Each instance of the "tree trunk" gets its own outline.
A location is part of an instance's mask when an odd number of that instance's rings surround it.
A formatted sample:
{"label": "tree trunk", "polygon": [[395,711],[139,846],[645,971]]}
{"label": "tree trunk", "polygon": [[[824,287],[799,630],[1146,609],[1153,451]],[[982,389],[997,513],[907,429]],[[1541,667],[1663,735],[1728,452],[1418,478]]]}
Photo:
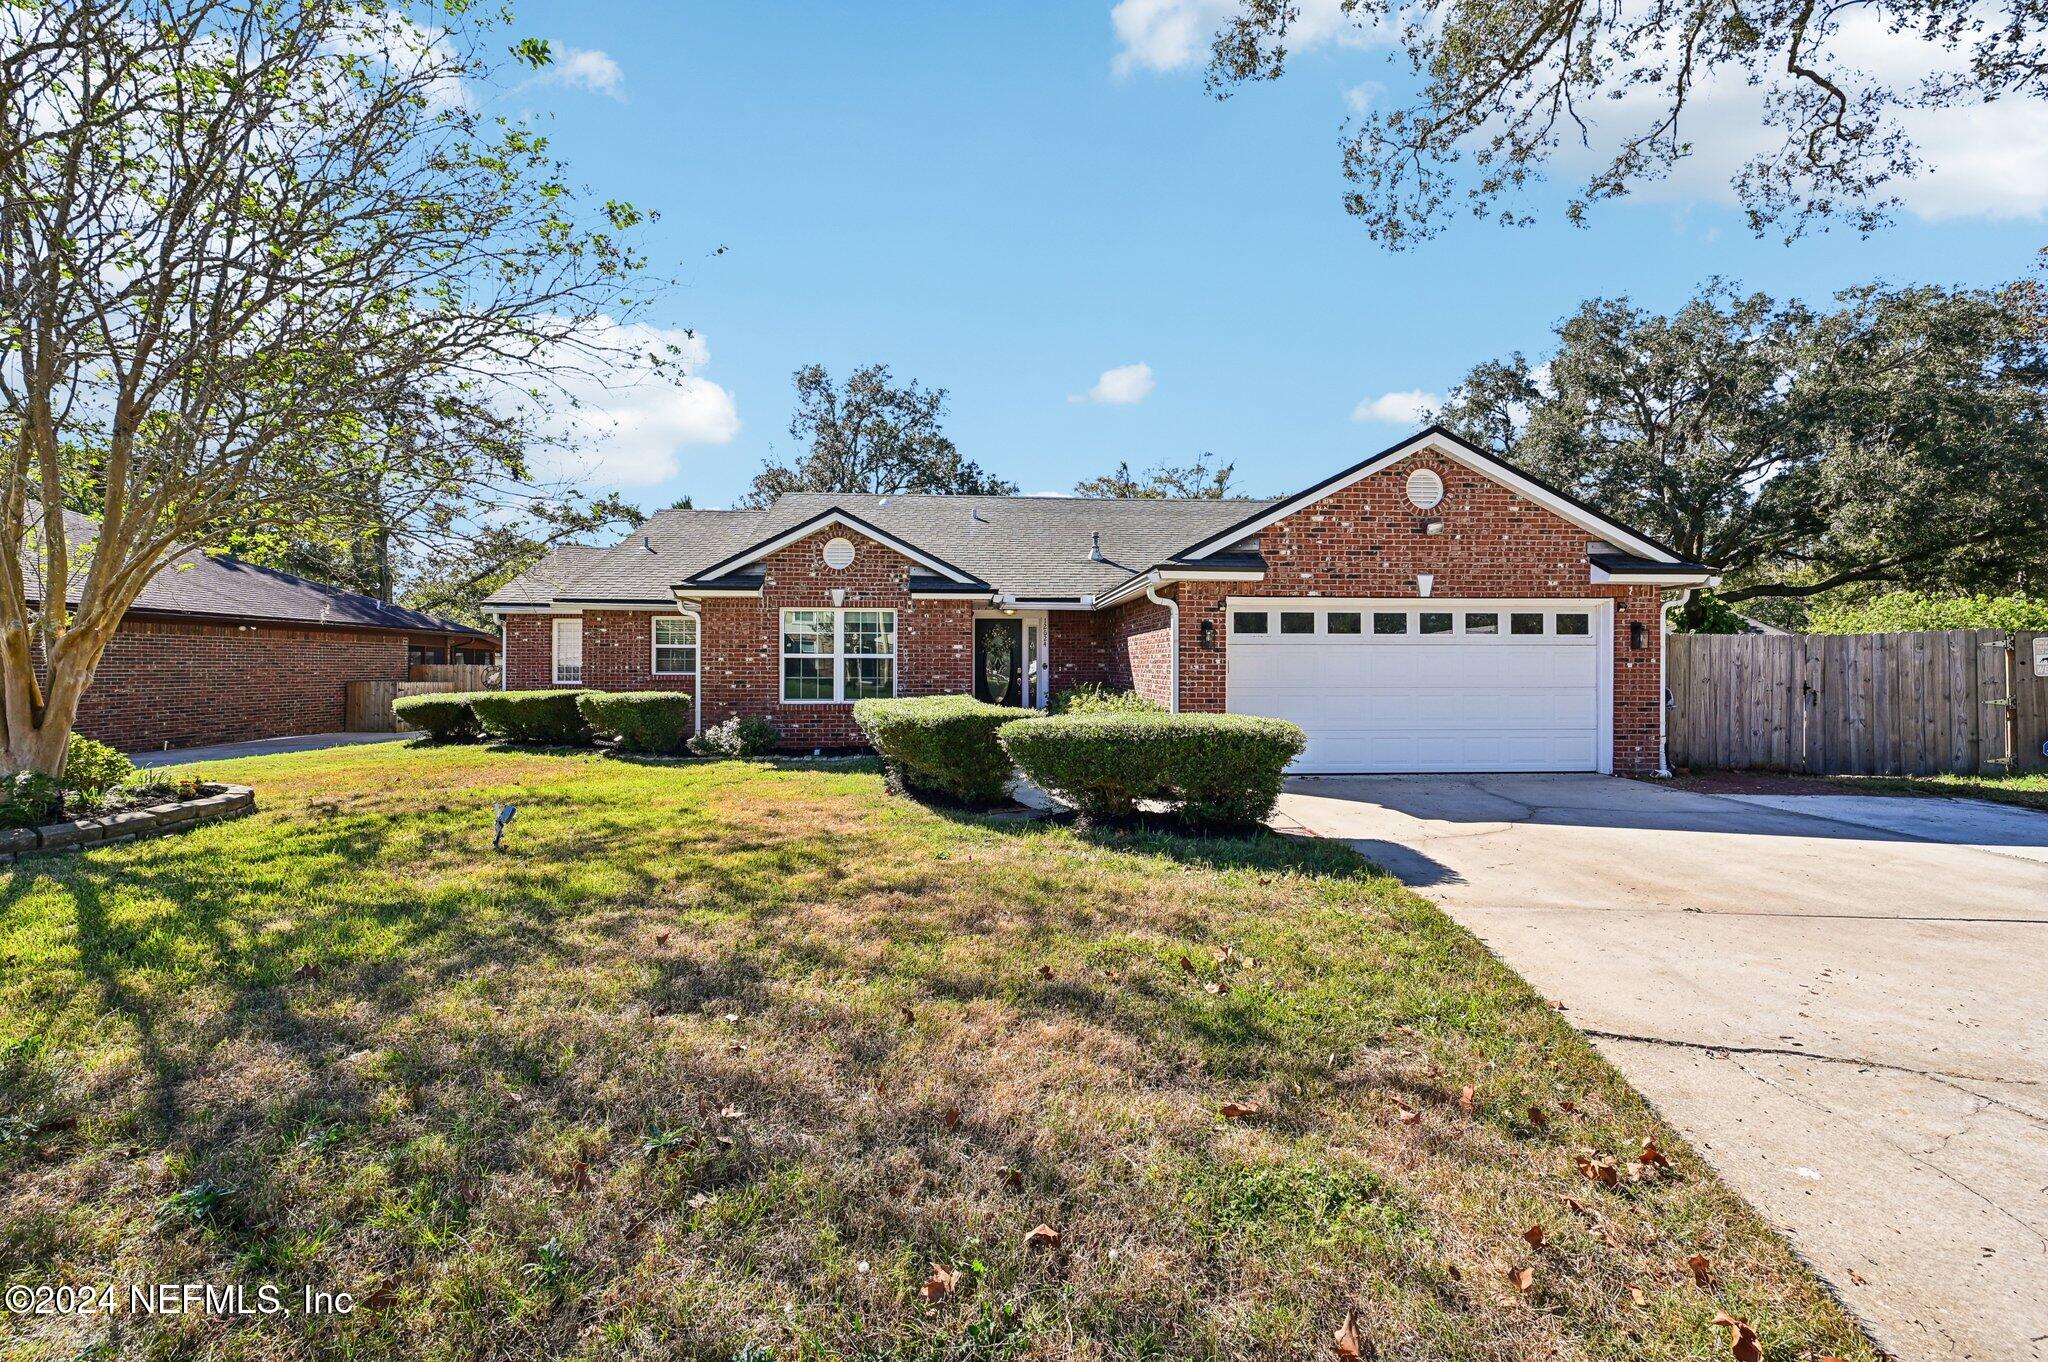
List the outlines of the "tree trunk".
{"label": "tree trunk", "polygon": [[4,752],[0,752],[0,764],[7,772],[34,771],[54,777],[61,775],[80,702],[92,679],[107,640],[91,631],[75,631],[66,635],[50,653],[47,686],[39,684],[32,648],[12,645],[0,652],[0,679],[4,679]]}

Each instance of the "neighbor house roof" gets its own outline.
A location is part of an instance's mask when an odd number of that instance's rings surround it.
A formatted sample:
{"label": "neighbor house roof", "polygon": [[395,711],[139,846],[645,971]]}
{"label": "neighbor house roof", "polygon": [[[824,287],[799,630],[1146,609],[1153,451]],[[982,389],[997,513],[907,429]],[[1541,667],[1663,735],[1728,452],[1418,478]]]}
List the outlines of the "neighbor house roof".
{"label": "neighbor house roof", "polygon": [[[146,585],[129,612],[134,613],[340,627],[464,635],[496,643],[496,636],[470,626],[243,561],[232,556],[192,550],[180,555]],[[66,513],[66,540],[74,557],[96,537],[96,522],[80,514]],[[85,558],[73,576],[82,586]],[[79,592],[75,586],[68,598],[75,603]],[[36,570],[30,563],[31,581]]]}
{"label": "neighbor house roof", "polygon": [[1657,580],[1705,577],[1712,569],[1682,561],[1676,552],[1439,427],[1432,427],[1292,496],[1278,499],[1105,499],[1070,497],[790,493],[761,509],[661,511],[611,550],[564,550],[490,598],[487,610],[672,605],[679,595],[754,592],[761,584],[763,558],[792,539],[837,525],[897,548],[918,565],[910,587],[917,593],[1000,593],[1021,601],[1091,601],[1128,595],[1166,577],[1257,575],[1266,566],[1250,541],[1268,524],[1425,449],[1478,470],[1615,545],[1610,568],[1618,576]]}

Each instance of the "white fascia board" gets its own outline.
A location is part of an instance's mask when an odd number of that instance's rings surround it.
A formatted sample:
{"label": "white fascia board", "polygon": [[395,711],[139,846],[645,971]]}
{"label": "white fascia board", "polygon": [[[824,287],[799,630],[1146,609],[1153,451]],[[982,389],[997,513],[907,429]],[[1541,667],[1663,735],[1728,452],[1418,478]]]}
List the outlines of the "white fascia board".
{"label": "white fascia board", "polygon": [[1104,608],[1143,594],[1149,587],[1182,582],[1258,582],[1266,580],[1266,572],[1231,568],[1227,570],[1154,570],[1124,583],[1113,590],[1096,598],[1095,607]]}
{"label": "white fascia board", "polygon": [[679,588],[674,592],[676,601],[715,598],[759,598],[762,594],[762,589],[692,589],[686,590]]}
{"label": "white fascia board", "polygon": [[1596,564],[1590,568],[1590,582],[1599,584],[1711,587],[1719,585],[1722,579],[1720,575],[1712,572],[1685,572],[1631,573],[1614,574]]}
{"label": "white fascia board", "polygon": [[1493,460],[1477,458],[1433,432],[1426,432],[1311,490],[1314,495],[1298,494],[1301,499],[1288,499],[1253,520],[1225,530],[1179,555],[1185,559],[1203,559],[1383,470],[1424,451],[1438,454],[1502,485],[1568,521],[1628,551],[1659,562],[1674,562],[1670,553],[1628,531],[1625,527],[1577,506]]}
{"label": "white fascia board", "polygon": [[773,538],[707,568],[695,575],[713,578],[760,560],[782,548],[834,525],[853,531],[953,581],[966,582],[974,580],[958,569],[933,558],[905,542],[840,510],[835,509],[823,513]]}
{"label": "white fascia board", "polygon": [[961,601],[973,603],[978,605],[985,604],[994,599],[992,593],[947,592],[927,593],[911,592],[908,597],[913,601],[935,602],[944,601]]}

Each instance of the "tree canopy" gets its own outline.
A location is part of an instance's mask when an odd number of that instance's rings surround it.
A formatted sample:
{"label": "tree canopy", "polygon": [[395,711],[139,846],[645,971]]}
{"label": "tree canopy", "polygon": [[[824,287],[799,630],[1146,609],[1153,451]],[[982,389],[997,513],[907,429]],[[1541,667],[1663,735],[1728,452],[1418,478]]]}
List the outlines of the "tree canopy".
{"label": "tree canopy", "polygon": [[[659,373],[673,356],[606,347],[647,295],[631,233],[646,216],[626,202],[588,203],[540,136],[520,121],[482,116],[475,90],[495,72],[496,22],[459,0],[393,9],[371,0],[72,0],[5,9],[0,61],[0,369],[0,726],[7,769],[56,770],[77,705],[115,628],[144,585],[181,551],[238,535],[299,534],[343,520],[369,480],[445,495],[451,486],[525,475],[525,450],[545,427],[557,376],[581,362],[635,361]],[[98,522],[89,542],[74,542],[59,514],[66,504],[90,505]],[[521,43],[519,60],[547,62],[545,44]]]}
{"label": "tree canopy", "polygon": [[1807,632],[1822,634],[1850,634],[1963,629],[2048,630],[2048,599],[2027,595],[1945,594],[1904,590],[1883,593],[1861,599],[1820,604],[1808,613],[1803,625]]}
{"label": "tree canopy", "polygon": [[833,491],[875,494],[1011,494],[1016,485],[992,476],[964,457],[942,429],[947,390],[922,388],[914,380],[898,385],[886,364],[871,364],[855,370],[841,386],[835,386],[823,365],[809,365],[793,374],[797,404],[788,430],[807,452],[788,464],[769,459],[755,478],[743,504],[763,507],[785,492]]}
{"label": "tree canopy", "polygon": [[[2037,0],[1853,0],[1827,5],[1801,0],[1738,5],[1729,0],[1651,0],[1627,5],[1568,0],[1341,0],[1340,9],[1363,46],[1392,47],[1415,80],[1413,96],[1368,109],[1341,137],[1346,209],[1382,244],[1395,249],[1438,233],[1459,210],[1518,224],[1531,216],[1521,194],[1567,153],[1593,164],[1564,210],[1576,221],[1592,206],[1665,176],[1692,151],[1701,105],[1712,92],[1754,88],[1759,151],[1735,172],[1732,187],[1754,230],[1797,233],[1810,224],[1841,220],[1867,232],[1884,221],[1896,204],[1895,182],[1922,169],[1924,157],[1902,125],[1901,114],[2048,95],[2048,13]],[[1283,74],[1302,8],[1299,0],[1243,0],[1213,38],[1207,83],[1216,96]],[[1887,43],[1909,49],[1896,60],[1870,60]]]}
{"label": "tree canopy", "polygon": [[1723,600],[1820,596],[1844,587],[1889,584],[1948,590],[2007,590],[2038,573],[2048,551],[2048,339],[1998,294],[1971,290],[1861,288],[1838,295],[1834,309],[1816,310],[1715,284],[1671,317],[1649,314],[1621,299],[1591,301],[1557,327],[1557,350],[1538,365],[1519,354],[1475,367],[1453,393],[1440,417],[1459,432],[1727,575]]}
{"label": "tree canopy", "polygon": [[1078,482],[1074,493],[1081,497],[1155,499],[1178,498],[1221,499],[1239,494],[1231,487],[1235,463],[1212,463],[1213,455],[1205,452],[1187,465],[1154,464],[1142,474],[1134,474],[1127,461],[1120,461],[1112,472]]}

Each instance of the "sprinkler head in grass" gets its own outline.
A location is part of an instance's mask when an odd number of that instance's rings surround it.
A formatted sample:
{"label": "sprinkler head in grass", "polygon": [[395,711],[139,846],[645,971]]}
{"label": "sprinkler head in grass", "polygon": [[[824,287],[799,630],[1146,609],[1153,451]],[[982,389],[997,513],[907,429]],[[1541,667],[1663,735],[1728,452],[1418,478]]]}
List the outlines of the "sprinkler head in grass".
{"label": "sprinkler head in grass", "polygon": [[516,815],[518,807],[508,803],[495,806],[495,817],[493,843],[494,849],[502,849],[504,834],[506,828]]}

